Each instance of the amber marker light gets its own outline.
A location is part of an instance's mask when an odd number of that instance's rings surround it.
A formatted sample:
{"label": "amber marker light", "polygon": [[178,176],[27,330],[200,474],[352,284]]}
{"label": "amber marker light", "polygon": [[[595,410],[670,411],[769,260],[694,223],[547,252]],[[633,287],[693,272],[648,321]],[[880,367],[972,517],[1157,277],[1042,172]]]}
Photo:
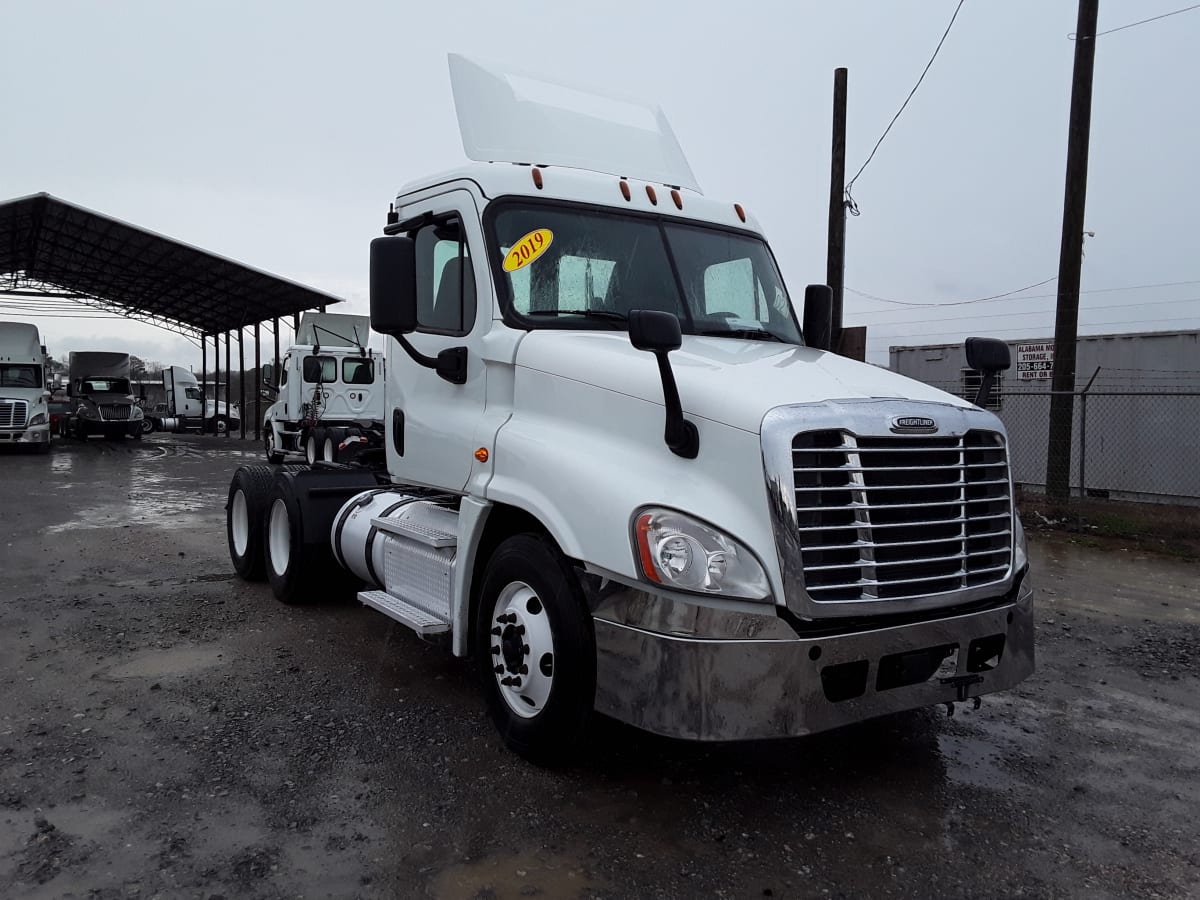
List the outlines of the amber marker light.
{"label": "amber marker light", "polygon": [[657,205],[657,198],[656,193],[654,189],[651,185],[646,185],[646,191],[647,195],[652,205]]}
{"label": "amber marker light", "polygon": [[735,211],[742,222],[746,222],[746,215],[743,207],[739,204],[734,203],[734,207]]}
{"label": "amber marker light", "polygon": [[620,190],[624,199],[627,201],[631,201],[631,192],[629,184],[624,180],[620,180]]}
{"label": "amber marker light", "polygon": [[649,545],[648,532],[653,518],[648,512],[640,516],[637,521],[636,526],[637,543],[639,551],[641,565],[646,578],[656,583],[661,583],[661,580],[657,574]]}
{"label": "amber marker light", "polygon": [[481,463],[486,463],[489,459],[489,451],[485,448],[481,447],[474,452],[475,459]]}
{"label": "amber marker light", "polygon": [[679,191],[674,188],[671,192],[671,197],[678,210],[683,210],[683,204],[681,195]]}
{"label": "amber marker light", "polygon": [[543,188],[543,179],[541,170],[535,166],[532,170],[532,177],[535,187],[540,190]]}

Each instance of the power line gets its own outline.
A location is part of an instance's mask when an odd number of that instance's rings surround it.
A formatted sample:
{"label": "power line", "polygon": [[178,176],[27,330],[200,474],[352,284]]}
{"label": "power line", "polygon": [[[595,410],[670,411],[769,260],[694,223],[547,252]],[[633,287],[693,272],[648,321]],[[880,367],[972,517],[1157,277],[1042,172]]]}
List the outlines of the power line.
{"label": "power line", "polygon": [[932,55],[922,71],[920,76],[908,95],[879,138],[865,161],[857,172],[846,185],[845,191],[847,199],[853,214],[857,215],[857,210],[850,195],[853,185],[873,159],[880,146],[920,86],[942,47],[950,31],[965,0],[959,0],[952,16]]}
{"label": "power line", "polygon": [[[859,296],[876,301],[909,307],[926,308],[940,308],[986,302],[1006,298],[1021,292],[1047,283],[1056,279],[1050,278],[1044,281],[1005,293],[961,301],[937,302],[918,302],[897,300],[872,294],[848,287],[844,289]],[[1083,290],[1079,293],[1101,293],[1200,284],[1200,279],[1180,281]],[[1056,293],[1048,293],[1016,298],[1012,302],[1060,296]]]}
{"label": "power line", "polygon": [[[862,323],[879,327],[904,326],[955,321],[975,321],[985,319],[1007,318],[1015,316],[1027,317],[1053,315],[1055,310],[1049,309],[1032,312],[1010,312],[1006,313],[948,317],[933,319],[904,320],[893,322],[880,322],[872,318]],[[1170,305],[1182,303],[1200,303],[1200,297],[1190,297],[1164,300],[1139,302],[1136,308],[1154,305]],[[1126,302],[1115,304],[1098,304],[1082,308],[1083,313],[1103,309],[1131,309],[1135,308]],[[879,311],[883,313],[902,311]],[[1137,324],[1135,320],[1129,324]]]}
{"label": "power line", "polygon": [[[1096,33],[1094,37],[1106,35],[1163,19],[1193,10],[1200,9],[1200,3],[1189,6],[1146,19],[1130,23],[1119,27]],[[1069,40],[1077,40],[1078,38],[1074,32],[1068,35]]]}

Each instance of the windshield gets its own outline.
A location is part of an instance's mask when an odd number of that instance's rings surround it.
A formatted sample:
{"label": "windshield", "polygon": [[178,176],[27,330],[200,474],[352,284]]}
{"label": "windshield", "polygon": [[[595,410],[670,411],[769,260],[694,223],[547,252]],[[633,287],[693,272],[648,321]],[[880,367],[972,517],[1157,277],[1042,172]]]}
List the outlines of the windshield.
{"label": "windshield", "polygon": [[83,393],[102,393],[107,392],[124,394],[128,395],[132,393],[129,380],[121,378],[92,378],[83,380],[82,389]]}
{"label": "windshield", "polygon": [[35,365],[3,364],[0,368],[0,386],[15,388],[37,388],[42,387],[41,368]]}
{"label": "windshield", "polygon": [[629,311],[639,309],[665,310],[678,316],[683,333],[802,343],[800,330],[775,263],[764,241],[754,235],[668,219],[542,203],[504,203],[490,221],[491,239],[497,242],[503,262],[500,267],[501,299],[506,316],[514,318],[524,327],[622,328]]}

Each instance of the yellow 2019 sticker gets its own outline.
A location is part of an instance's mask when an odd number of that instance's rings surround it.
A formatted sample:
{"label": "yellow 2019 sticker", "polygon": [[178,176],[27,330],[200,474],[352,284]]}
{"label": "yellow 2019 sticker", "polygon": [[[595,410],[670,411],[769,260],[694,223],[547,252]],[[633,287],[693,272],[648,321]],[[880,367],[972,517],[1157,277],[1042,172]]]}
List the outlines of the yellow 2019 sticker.
{"label": "yellow 2019 sticker", "polygon": [[553,234],[550,229],[540,228],[527,234],[523,237],[512,247],[503,260],[503,270],[507,272],[515,272],[529,265],[548,249],[553,240]]}

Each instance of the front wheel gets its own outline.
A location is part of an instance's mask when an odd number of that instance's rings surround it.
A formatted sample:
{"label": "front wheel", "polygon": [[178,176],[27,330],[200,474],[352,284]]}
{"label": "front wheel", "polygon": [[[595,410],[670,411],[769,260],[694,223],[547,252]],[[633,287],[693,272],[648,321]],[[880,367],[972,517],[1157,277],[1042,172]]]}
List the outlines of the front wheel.
{"label": "front wheel", "polygon": [[267,423],[265,430],[265,454],[269,463],[276,464],[282,463],[285,457],[284,453],[279,451],[276,443],[276,439],[273,427],[271,423]]}
{"label": "front wheel", "polygon": [[140,426],[142,434],[149,434],[154,432],[155,428],[154,421],[147,417],[142,419],[141,426]]}
{"label": "front wheel", "polygon": [[492,719],[511,750],[541,765],[564,761],[579,742],[594,706],[596,679],[596,655],[593,622],[571,565],[549,538],[531,533],[510,537],[500,544],[487,564],[475,617],[474,648],[478,671]]}

